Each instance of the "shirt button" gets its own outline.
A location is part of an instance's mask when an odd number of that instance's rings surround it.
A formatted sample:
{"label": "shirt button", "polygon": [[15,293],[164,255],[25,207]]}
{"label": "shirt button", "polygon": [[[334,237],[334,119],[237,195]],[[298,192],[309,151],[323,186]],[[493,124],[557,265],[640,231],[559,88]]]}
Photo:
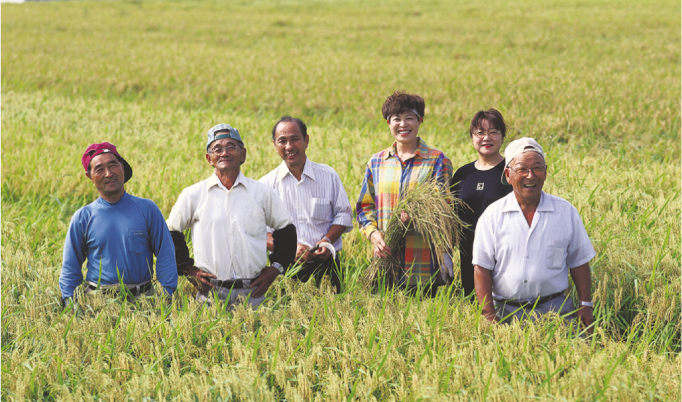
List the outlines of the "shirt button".
{"label": "shirt button", "polygon": [[524,280],[524,283],[527,283],[527,280]]}

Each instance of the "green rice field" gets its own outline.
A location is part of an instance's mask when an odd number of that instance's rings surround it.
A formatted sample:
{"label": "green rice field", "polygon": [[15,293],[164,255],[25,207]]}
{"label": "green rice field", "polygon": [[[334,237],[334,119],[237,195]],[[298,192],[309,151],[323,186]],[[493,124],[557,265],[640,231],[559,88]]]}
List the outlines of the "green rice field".
{"label": "green rice field", "polygon": [[[448,1],[263,0],[129,1],[60,1],[1,5],[2,235],[1,239],[2,401],[679,401],[681,397],[681,164],[680,147],[681,7],[679,1],[570,0]],[[396,291],[370,292],[362,278],[372,259],[370,243],[355,229],[343,237],[343,293],[335,295],[330,288],[279,277],[259,310],[204,308],[195,302],[192,284],[182,277],[171,304],[153,298],[137,307],[101,296],[83,297],[76,308],[62,310],[58,284],[64,238],[72,213],[98,197],[79,160],[88,143],[107,141],[114,143],[135,171],[126,191],[155,201],[166,218],[182,189],[212,174],[204,156],[207,129],[225,122],[239,129],[248,152],[242,172],[256,180],[281,163],[269,137],[273,123],[286,113],[303,119],[310,129],[309,159],[335,167],[354,206],[367,159],[393,141],[379,110],[387,96],[397,89],[419,94],[426,99],[426,115],[419,133],[428,144],[446,152],[456,168],[477,158],[467,131],[474,112],[494,107],[503,113],[510,126],[505,143],[524,136],[535,137],[547,150],[548,176],[544,191],[567,199],[578,209],[598,255],[591,262],[597,326],[593,337],[577,336],[556,315],[534,324],[490,325],[477,306],[459,295],[458,281],[431,299]]]}

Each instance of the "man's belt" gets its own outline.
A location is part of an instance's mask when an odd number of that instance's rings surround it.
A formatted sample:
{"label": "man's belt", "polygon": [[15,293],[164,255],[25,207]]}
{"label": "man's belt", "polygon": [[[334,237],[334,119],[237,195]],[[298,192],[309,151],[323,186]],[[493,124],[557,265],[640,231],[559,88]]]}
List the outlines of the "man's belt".
{"label": "man's belt", "polygon": [[496,302],[501,303],[512,306],[525,308],[527,307],[531,307],[535,305],[540,305],[559,297],[565,295],[564,290],[547,296],[542,296],[534,300],[522,302],[517,300],[507,300],[505,299],[495,300]]}
{"label": "man's belt", "polygon": [[236,279],[234,280],[210,280],[210,283],[215,287],[220,287],[228,289],[241,289],[250,287],[250,281],[246,281],[241,279]]}
{"label": "man's belt", "polygon": [[[151,289],[152,289],[153,285],[150,281],[146,283],[137,285],[124,285],[128,291],[129,291],[135,296],[145,293]],[[120,291],[120,284],[112,285],[98,285],[88,282],[87,288],[93,291],[97,290],[111,292],[116,292]]]}

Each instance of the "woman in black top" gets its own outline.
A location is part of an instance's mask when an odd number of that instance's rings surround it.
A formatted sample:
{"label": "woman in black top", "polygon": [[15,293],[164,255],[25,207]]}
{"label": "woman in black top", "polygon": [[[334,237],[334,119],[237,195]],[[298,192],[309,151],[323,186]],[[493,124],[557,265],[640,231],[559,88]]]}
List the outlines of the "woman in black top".
{"label": "woman in black top", "polygon": [[506,125],[500,112],[494,109],[477,112],[473,118],[470,127],[470,135],[474,148],[478,153],[478,159],[459,168],[451,179],[451,190],[454,196],[463,200],[470,209],[463,207],[458,209],[458,217],[470,227],[464,228],[460,244],[461,278],[465,296],[469,296],[474,290],[474,271],[472,263],[472,254],[475,228],[478,220],[488,206],[512,191],[512,186],[502,185],[501,179],[504,169],[504,157],[499,153],[506,134]]}

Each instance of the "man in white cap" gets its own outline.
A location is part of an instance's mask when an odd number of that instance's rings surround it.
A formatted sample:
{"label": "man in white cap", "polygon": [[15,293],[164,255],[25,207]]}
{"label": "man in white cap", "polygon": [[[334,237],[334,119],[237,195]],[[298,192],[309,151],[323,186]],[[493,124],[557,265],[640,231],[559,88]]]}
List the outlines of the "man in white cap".
{"label": "man in white cap", "polygon": [[[515,317],[522,319],[553,311],[571,319],[574,311],[580,321],[589,327],[594,321],[592,310],[590,260],[596,255],[577,210],[571,204],[561,198],[542,192],[547,170],[543,148],[532,138],[521,138],[510,143],[505,150],[505,170],[501,181],[512,186],[513,192],[489,206],[481,217],[476,229],[473,251],[473,258],[476,294],[485,316],[492,321],[508,321]],[[579,305],[576,311],[567,293],[569,272],[576,287],[579,299]]]}
{"label": "man in white cap", "polygon": [[305,282],[312,276],[319,285],[322,275],[329,274],[332,286],[336,288],[336,292],[342,291],[338,272],[340,268],[338,254],[342,247],[341,234],[352,230],[352,214],[349,200],[338,174],[332,167],[311,161],[306,155],[309,139],[305,123],[300,119],[285,115],[274,126],[272,130],[273,143],[283,161],[279,166],[260,179],[262,183],[274,188],[286,205],[296,227],[298,236],[297,259],[303,263],[303,267],[294,277]]}
{"label": "man in white cap", "polygon": [[[296,248],[296,229],[285,206],[273,189],[246,177],[239,171],[246,158],[246,150],[237,129],[225,124],[218,124],[209,130],[205,158],[215,170],[210,177],[183,190],[166,221],[175,245],[177,266],[180,275],[188,276],[198,289],[197,300],[210,303],[216,298],[231,305],[239,302],[239,298],[246,298],[251,306],[258,306],[265,299],[265,294],[274,280],[293,262]],[[269,257],[271,264],[267,264],[267,226],[273,228],[273,250]],[[183,231],[191,229],[194,259],[190,258]]]}

